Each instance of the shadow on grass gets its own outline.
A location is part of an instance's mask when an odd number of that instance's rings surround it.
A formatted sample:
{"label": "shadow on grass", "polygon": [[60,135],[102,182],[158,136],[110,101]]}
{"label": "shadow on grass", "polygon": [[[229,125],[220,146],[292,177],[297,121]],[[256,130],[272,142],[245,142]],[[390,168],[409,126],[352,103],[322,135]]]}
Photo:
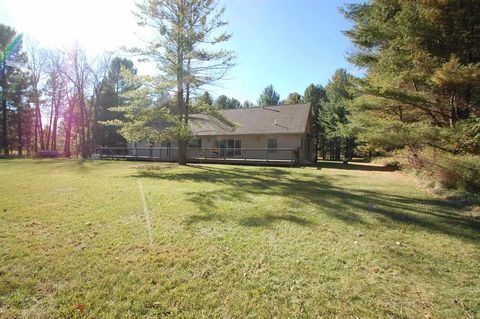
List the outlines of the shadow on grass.
{"label": "shadow on grass", "polygon": [[243,226],[254,227],[268,227],[274,223],[280,221],[285,221],[293,223],[299,225],[304,226],[308,226],[313,224],[312,222],[304,218],[296,216],[292,214],[281,215],[275,214],[277,215],[271,214],[264,214],[266,215],[255,217],[248,217],[240,220],[240,224]]}
{"label": "shadow on grass", "polygon": [[348,170],[374,171],[379,171],[390,172],[398,170],[394,166],[387,166],[375,165],[358,162],[353,162],[345,163],[338,161],[320,161],[314,165],[319,169],[325,168]]}
{"label": "shadow on grass", "polygon": [[[433,233],[441,233],[464,240],[478,242],[480,238],[480,222],[465,215],[463,209],[468,207],[437,199],[413,198],[395,194],[364,189],[353,190],[336,186],[333,179],[325,176],[313,176],[300,170],[292,170],[268,167],[254,170],[248,168],[235,166],[214,166],[192,165],[188,168],[168,171],[139,171],[134,177],[145,177],[173,181],[187,181],[212,184],[218,187],[212,191],[206,186],[204,191],[184,193],[187,199],[197,205],[202,211],[211,212],[219,201],[243,202],[253,202],[256,195],[279,196],[287,198],[291,207],[295,207],[296,203],[308,204],[314,207],[318,214],[325,214],[349,224],[368,227],[365,217],[371,216],[394,227],[405,225],[412,225]],[[240,220],[240,225],[253,227],[268,226],[277,221],[286,221],[305,226],[311,224],[308,220],[288,212],[283,214],[274,211],[259,217],[252,217]],[[220,215],[207,215],[202,219],[200,215],[196,220],[192,218],[191,222],[223,219]]]}

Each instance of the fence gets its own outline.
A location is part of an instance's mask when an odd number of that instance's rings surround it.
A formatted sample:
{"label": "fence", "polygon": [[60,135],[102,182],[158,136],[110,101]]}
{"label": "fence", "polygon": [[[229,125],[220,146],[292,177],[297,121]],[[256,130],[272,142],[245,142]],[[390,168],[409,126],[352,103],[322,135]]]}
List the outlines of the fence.
{"label": "fence", "polygon": [[[273,164],[299,164],[299,152],[298,148],[278,148],[274,149],[262,148],[203,148],[199,149],[195,148],[188,148],[187,153],[189,161],[194,162],[225,162],[234,163],[249,162]],[[102,147],[97,149],[96,152],[102,159],[126,159],[139,160],[162,161],[176,161],[178,157],[178,148],[169,148],[165,147],[161,148],[134,148]]]}

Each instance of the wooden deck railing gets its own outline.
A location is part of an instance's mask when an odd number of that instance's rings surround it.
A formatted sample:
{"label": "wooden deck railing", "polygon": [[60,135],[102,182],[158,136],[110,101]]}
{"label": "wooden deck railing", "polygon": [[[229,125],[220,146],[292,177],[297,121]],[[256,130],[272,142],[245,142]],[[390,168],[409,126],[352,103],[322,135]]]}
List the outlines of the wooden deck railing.
{"label": "wooden deck railing", "polygon": [[[261,148],[203,148],[199,149],[195,148],[188,148],[187,151],[189,162],[219,162],[238,163],[245,162],[263,164],[299,164],[299,148],[279,148],[275,149]],[[163,161],[176,161],[178,157],[178,148],[155,147],[149,148],[132,148],[110,147],[98,147],[95,152],[103,159],[123,159],[140,160]]]}

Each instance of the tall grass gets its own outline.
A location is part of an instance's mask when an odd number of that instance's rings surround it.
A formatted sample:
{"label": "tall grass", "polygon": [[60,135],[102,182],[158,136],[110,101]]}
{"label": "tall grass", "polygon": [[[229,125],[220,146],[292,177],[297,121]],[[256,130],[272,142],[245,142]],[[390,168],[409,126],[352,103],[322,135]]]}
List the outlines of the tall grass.
{"label": "tall grass", "polygon": [[455,155],[440,150],[430,149],[424,149],[415,154],[409,154],[408,161],[404,162],[404,166],[412,168],[428,174],[446,188],[462,190],[474,193],[480,193],[480,156],[476,155]]}

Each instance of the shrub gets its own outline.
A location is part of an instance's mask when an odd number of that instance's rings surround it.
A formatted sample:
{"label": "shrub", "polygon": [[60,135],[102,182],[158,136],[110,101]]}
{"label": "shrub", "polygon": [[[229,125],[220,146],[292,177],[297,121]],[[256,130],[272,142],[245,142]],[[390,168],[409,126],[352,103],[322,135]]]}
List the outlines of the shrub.
{"label": "shrub", "polygon": [[56,158],[61,156],[61,155],[58,151],[48,150],[41,150],[35,154],[36,157],[41,158]]}
{"label": "shrub", "polygon": [[464,190],[475,193],[480,193],[480,156],[476,155],[455,155],[441,151],[429,149],[424,149],[415,156],[411,156],[410,160],[411,166],[421,172],[425,172],[439,182],[445,187],[450,188]]}

